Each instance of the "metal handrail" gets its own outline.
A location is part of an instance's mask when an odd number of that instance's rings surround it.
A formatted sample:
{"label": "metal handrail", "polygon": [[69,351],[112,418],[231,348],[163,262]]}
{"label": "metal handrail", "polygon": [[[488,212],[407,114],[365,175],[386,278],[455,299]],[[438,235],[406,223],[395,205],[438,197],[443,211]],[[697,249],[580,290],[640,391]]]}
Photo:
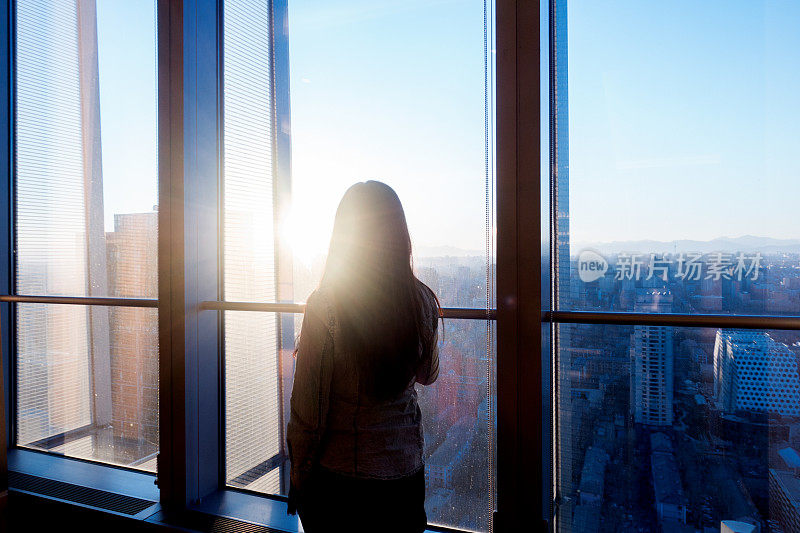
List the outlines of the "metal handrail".
{"label": "metal handrail", "polygon": [[[574,311],[543,311],[541,318],[542,322],[620,325],[645,325],[683,327],[706,327],[752,329],[800,330],[800,316],[734,315],[706,314],[656,313]],[[293,303],[266,303],[223,301],[206,301],[201,303],[201,309],[214,310],[251,311],[286,313],[304,313],[305,304]],[[451,319],[482,319],[496,320],[496,309],[461,308],[442,308],[443,317]]]}
{"label": "metal handrail", "polygon": [[[542,311],[541,322],[620,325],[639,325],[689,327],[792,330],[800,330],[800,316],[698,314],[664,313],[576,311]],[[0,295],[0,302],[107,306],[124,307],[158,308],[158,299],[135,298],[56,296],[20,295]],[[280,303],[225,301],[205,301],[200,303],[200,309],[205,310],[249,311],[300,314],[304,312],[305,303]],[[442,318],[473,320],[496,320],[496,309],[442,307]]]}
{"label": "metal handrail", "polygon": [[753,329],[795,330],[800,330],[800,316],[727,315],[713,314],[647,313],[614,312],[574,311],[548,311],[542,313],[542,322],[594,324],[617,325],[629,325],[726,328]]}
{"label": "metal handrail", "polygon": [[[235,311],[250,311],[284,313],[303,313],[305,308],[305,304],[297,303],[264,303],[248,302],[226,301],[205,301],[200,304],[200,308],[206,310]],[[454,319],[474,319],[483,320],[487,319],[492,320],[496,319],[496,313],[494,309],[489,310],[476,308],[442,308],[442,314],[443,318]]]}
{"label": "metal handrail", "polygon": [[21,303],[55,304],[104,306],[125,307],[158,308],[158,299],[134,298],[94,297],[43,296],[27,295],[0,295],[0,302]]}

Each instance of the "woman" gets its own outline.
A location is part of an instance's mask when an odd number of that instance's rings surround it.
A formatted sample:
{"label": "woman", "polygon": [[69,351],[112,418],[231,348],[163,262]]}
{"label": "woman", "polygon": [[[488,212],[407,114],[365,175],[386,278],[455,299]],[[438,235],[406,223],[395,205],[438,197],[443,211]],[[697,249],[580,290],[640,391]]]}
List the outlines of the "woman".
{"label": "woman", "polygon": [[403,209],[396,192],[382,182],[370,181],[355,184],[347,190],[338,207],[326,265],[320,286],[308,299],[295,357],[296,363],[287,436],[291,464],[289,513],[298,512],[306,532],[331,531],[394,531],[408,533],[424,531],[427,520],[424,508],[425,491],[421,418],[414,383],[432,384],[438,376],[437,321],[441,313],[436,295],[413,275],[410,238]]}

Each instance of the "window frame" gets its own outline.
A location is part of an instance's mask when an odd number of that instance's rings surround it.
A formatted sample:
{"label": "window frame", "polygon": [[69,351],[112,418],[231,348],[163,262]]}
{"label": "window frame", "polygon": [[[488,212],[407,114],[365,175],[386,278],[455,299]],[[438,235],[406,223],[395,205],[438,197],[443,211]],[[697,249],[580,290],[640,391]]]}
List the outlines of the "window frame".
{"label": "window frame", "polygon": [[[542,325],[549,324],[550,348],[550,370],[554,389],[551,394],[552,416],[551,426],[554,432],[558,431],[556,396],[558,384],[559,359],[558,354],[558,324],[597,324],[606,326],[625,325],[713,328],[763,329],[800,331],[800,315],[729,315],[700,313],[696,314],[645,312],[605,312],[562,310],[558,297],[558,275],[550,275],[550,287],[549,310],[542,313]],[[556,69],[556,41],[554,37],[557,20],[558,5],[568,0],[548,0],[547,10],[549,48],[548,52],[549,70],[548,81],[549,103],[548,117],[550,121],[549,142],[550,163],[549,168],[549,213],[550,225],[548,236],[550,243],[550,256],[549,273],[558,272],[558,231],[557,222],[558,218],[557,167],[553,160],[557,142],[556,99],[557,89],[554,76]],[[568,526],[559,524],[557,508],[562,496],[558,493],[557,473],[559,452],[552,448],[552,484],[550,503],[547,515],[550,531],[556,531]],[[557,446],[555,434],[552,447]]]}
{"label": "window frame", "polygon": [[[160,441],[157,482],[162,507],[168,512],[193,508],[228,516],[244,514],[253,503],[233,489],[225,488],[221,465],[221,386],[219,314],[207,312],[221,309],[218,263],[213,260],[218,252],[220,203],[219,179],[220,166],[219,3],[212,0],[157,1],[159,204],[159,299],[159,333]],[[538,410],[518,411],[518,393],[525,390],[538,406],[538,389],[521,387],[530,373],[537,380],[541,370],[527,363],[526,350],[538,351],[539,335],[526,335],[521,343],[515,338],[538,319],[540,309],[527,294],[539,295],[538,283],[518,284],[523,268],[513,260],[518,252],[526,255],[526,268],[539,263],[537,243],[516,239],[529,221],[538,227],[538,216],[523,221],[521,214],[536,211],[516,208],[538,200],[538,142],[533,142],[534,150],[519,150],[525,144],[538,139],[538,2],[497,1],[498,84],[503,86],[498,105],[498,151],[498,225],[504,232],[498,242],[498,310],[445,309],[445,318],[496,319],[498,324],[498,443],[498,490],[496,526],[515,530],[529,522],[530,501],[525,496],[538,493],[542,473],[523,445],[536,443],[536,427],[541,418]],[[154,306],[152,301],[125,302],[111,298],[83,298],[78,301],[14,295],[12,259],[13,241],[13,90],[13,0],[1,0],[5,35],[3,102],[0,118],[5,126],[0,158],[6,170],[1,204],[11,214],[1,222],[0,271],[3,353],[13,354],[13,302],[34,301],[58,304]],[[49,455],[44,463],[71,465],[73,475],[85,465],[86,474],[72,480],[89,484],[100,469],[113,478],[132,473],[124,468]],[[288,73],[287,38],[273,41],[276,67]],[[13,415],[9,369],[13,356],[3,358],[5,411]],[[278,153],[288,154],[290,139],[279,116],[276,129]],[[288,84],[276,90],[277,107],[288,111]],[[5,416],[6,446],[12,444],[11,416]],[[272,5],[286,20],[286,0],[275,0]],[[278,157],[279,173],[288,173],[288,157]],[[200,395],[206,385],[218,390],[218,395]],[[533,132],[532,138],[516,139],[516,131]],[[286,312],[287,301],[269,310]],[[518,164],[527,153],[531,168]],[[521,83],[530,83],[525,93],[516,90]],[[269,499],[259,495],[256,499],[269,507]],[[39,475],[48,476],[48,468],[38,469]],[[518,281],[513,284],[501,282],[501,278]],[[518,297],[523,304],[519,309],[514,302]],[[18,460],[11,468],[22,468]]]}
{"label": "window frame", "polygon": [[[16,48],[16,2],[12,0],[0,0],[0,69],[2,77],[0,81],[0,164],[2,175],[0,183],[0,211],[8,214],[0,218],[0,354],[2,358],[2,382],[3,388],[0,426],[0,508],[6,506],[9,472],[24,474],[71,483],[154,502],[158,501],[158,491],[154,484],[155,474],[88,459],[70,457],[17,446],[16,407],[16,303],[33,303],[60,305],[155,308],[158,303],[156,299],[140,298],[35,296],[17,294],[16,289],[16,194],[15,190],[16,172],[15,156],[16,84],[15,58]],[[147,511],[140,513],[142,519]]]}
{"label": "window frame", "polygon": [[[221,343],[221,309],[299,313],[303,308],[282,298],[273,304],[221,301],[220,269],[221,163],[221,3],[216,0],[157,0],[159,204],[159,335],[160,439],[158,479],[161,506],[168,511],[197,510],[290,529],[297,526],[297,518],[286,517],[283,500],[226,487],[223,469],[223,379]],[[556,527],[553,503],[558,499],[543,459],[550,443],[542,442],[542,430],[551,424],[553,393],[543,397],[542,378],[557,370],[555,326],[561,323],[578,323],[800,330],[800,316],[696,315],[573,311],[559,308],[556,301],[544,312],[541,279],[540,1],[496,0],[497,233],[497,309],[446,309],[446,319],[497,319],[497,493],[494,529],[500,533],[533,527],[545,531]],[[13,376],[13,301],[23,301],[13,290],[13,193],[13,0],[0,0],[1,63],[5,78],[0,85],[0,164],[3,170],[0,210],[10,214],[0,221],[0,309],[5,439],[12,471],[40,452],[13,449]],[[283,31],[288,0],[273,0],[273,51],[276,76],[273,88],[277,117],[275,121],[277,176],[289,174],[291,135],[282,122],[289,119],[288,38]],[[86,471],[76,482],[96,483],[98,468],[119,480],[131,472],[117,467],[48,455],[51,465],[71,465],[71,472]],[[151,306],[151,302],[121,302],[117,299],[85,298],[80,304]],[[557,217],[557,202],[550,201],[550,217]],[[551,26],[556,0],[548,0]],[[550,276],[549,289],[557,289],[558,276]],[[39,474],[46,477],[48,468],[39,468]],[[556,267],[551,253],[550,272]],[[549,238],[557,236],[551,224]],[[0,454],[0,474],[5,474]],[[213,389],[218,394],[200,394]]]}

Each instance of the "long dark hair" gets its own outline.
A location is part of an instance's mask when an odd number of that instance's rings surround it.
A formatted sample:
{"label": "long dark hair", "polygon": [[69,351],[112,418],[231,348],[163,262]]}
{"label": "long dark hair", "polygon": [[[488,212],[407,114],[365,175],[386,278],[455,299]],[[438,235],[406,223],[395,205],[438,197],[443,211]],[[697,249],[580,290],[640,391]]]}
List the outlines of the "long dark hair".
{"label": "long dark hair", "polygon": [[[384,183],[371,180],[354,184],[345,193],[338,207],[324,272],[320,285],[333,293],[341,338],[345,351],[356,359],[361,390],[374,399],[383,400],[395,397],[402,392],[416,372],[422,357],[429,356],[431,326],[424,323],[433,315],[433,328],[441,312],[434,292],[415,277],[413,270],[411,241],[402,205],[395,191]],[[426,300],[436,302],[436,314],[425,311]],[[421,291],[427,291],[433,298],[424,299]]]}

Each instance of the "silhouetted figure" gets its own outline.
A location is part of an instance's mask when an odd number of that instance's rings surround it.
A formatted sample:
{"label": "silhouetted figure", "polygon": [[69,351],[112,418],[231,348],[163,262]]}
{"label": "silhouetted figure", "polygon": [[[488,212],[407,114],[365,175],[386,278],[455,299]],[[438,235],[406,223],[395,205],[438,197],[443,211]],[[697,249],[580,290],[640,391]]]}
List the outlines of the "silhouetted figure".
{"label": "silhouetted figure", "polygon": [[422,423],[414,383],[431,384],[438,378],[437,320],[441,314],[436,294],[413,275],[410,238],[403,209],[395,190],[380,182],[368,181],[350,186],[339,204],[322,282],[308,299],[295,357],[296,363],[287,436],[291,466],[289,513],[298,512],[307,533],[338,531],[422,532],[426,526]]}

